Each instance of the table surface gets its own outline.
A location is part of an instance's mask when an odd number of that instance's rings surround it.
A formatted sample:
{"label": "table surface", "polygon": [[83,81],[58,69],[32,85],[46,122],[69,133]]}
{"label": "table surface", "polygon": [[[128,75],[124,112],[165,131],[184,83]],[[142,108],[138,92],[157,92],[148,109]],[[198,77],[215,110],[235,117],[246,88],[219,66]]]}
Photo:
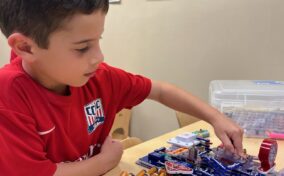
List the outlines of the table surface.
{"label": "table surface", "polygon": [[[203,121],[199,121],[192,124],[182,128],[173,131],[152,139],[144,142],[140,144],[125,150],[121,160],[117,167],[116,167],[104,175],[109,176],[117,176],[123,171],[131,172],[136,174],[144,168],[135,164],[136,161],[141,157],[146,155],[154,150],[164,146],[166,147],[170,145],[165,142],[169,139],[174,137],[185,132],[192,132],[201,129],[205,129],[209,130],[210,134],[210,138],[213,147],[220,145],[220,140],[215,136],[213,128],[207,123]],[[263,139],[257,138],[243,138],[243,145],[249,155],[258,156],[259,148]],[[278,140],[278,149],[276,161],[276,170],[278,171],[284,168],[284,140]]]}

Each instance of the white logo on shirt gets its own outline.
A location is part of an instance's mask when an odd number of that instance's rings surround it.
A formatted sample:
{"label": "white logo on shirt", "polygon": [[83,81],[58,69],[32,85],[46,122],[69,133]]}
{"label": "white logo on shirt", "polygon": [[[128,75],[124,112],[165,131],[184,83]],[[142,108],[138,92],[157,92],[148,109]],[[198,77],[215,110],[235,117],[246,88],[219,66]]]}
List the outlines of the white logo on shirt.
{"label": "white logo on shirt", "polygon": [[87,129],[89,134],[90,134],[95,131],[95,130],[99,125],[103,124],[105,119],[104,114],[103,108],[102,104],[101,99],[97,99],[84,106],[84,110],[86,118],[87,123],[88,125],[88,129]]}

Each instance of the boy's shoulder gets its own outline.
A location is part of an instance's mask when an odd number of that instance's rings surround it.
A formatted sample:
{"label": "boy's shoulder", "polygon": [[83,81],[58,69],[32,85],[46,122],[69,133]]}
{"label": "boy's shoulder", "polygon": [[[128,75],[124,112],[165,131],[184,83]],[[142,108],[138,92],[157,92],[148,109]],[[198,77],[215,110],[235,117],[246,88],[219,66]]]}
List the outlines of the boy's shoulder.
{"label": "boy's shoulder", "polygon": [[0,89],[8,88],[12,88],[10,86],[15,83],[18,79],[26,79],[28,78],[24,71],[23,70],[21,64],[21,60],[19,59],[14,59],[12,62],[6,65],[1,68],[0,69],[0,85],[4,85],[0,87]]}
{"label": "boy's shoulder", "polygon": [[119,68],[115,67],[112,66],[105,62],[101,62],[99,66],[97,70],[96,69],[96,74],[95,78],[99,80],[110,81],[112,81],[114,79],[123,78],[123,75],[128,72],[126,72],[123,70]]}
{"label": "boy's shoulder", "polygon": [[109,72],[115,69],[118,69],[116,68],[112,66],[111,66],[105,62],[102,62],[101,64],[100,62],[97,72],[103,72],[101,73]]}
{"label": "boy's shoulder", "polygon": [[103,75],[109,78],[112,77],[113,79],[113,77],[117,78],[118,77],[122,78],[126,76],[125,75],[131,74],[132,75],[131,73],[124,70],[115,66],[109,65],[109,64],[105,62],[101,62],[96,72],[97,75],[103,76]]}
{"label": "boy's shoulder", "polygon": [[8,64],[0,68],[0,99],[3,100],[7,99],[12,98],[17,94],[22,94],[27,91],[31,91],[22,89],[25,87],[30,87],[31,85],[32,80],[23,69],[21,59],[15,59]]}

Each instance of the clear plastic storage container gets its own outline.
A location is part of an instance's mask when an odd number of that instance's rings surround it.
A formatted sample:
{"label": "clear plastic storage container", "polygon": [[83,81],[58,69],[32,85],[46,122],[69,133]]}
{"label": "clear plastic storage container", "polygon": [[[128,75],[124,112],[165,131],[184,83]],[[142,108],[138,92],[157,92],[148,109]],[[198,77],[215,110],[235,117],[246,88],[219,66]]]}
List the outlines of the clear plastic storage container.
{"label": "clear plastic storage container", "polygon": [[280,81],[254,80],[215,80],[210,82],[209,99],[211,105],[219,110],[238,123],[245,131],[245,135],[248,137],[270,137],[275,134],[278,135],[284,135],[284,82]]}

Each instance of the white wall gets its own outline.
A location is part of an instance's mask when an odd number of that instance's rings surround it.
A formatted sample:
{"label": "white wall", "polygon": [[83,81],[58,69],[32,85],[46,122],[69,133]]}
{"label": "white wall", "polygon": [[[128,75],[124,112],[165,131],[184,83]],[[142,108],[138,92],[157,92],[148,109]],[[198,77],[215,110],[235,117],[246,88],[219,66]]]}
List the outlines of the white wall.
{"label": "white wall", "polygon": [[0,67],[5,64],[8,63],[10,54],[10,52],[6,39],[2,33],[0,32],[1,33],[0,36]]}
{"label": "white wall", "polygon": [[[284,1],[280,0],[122,0],[121,5],[111,5],[108,16],[102,43],[103,48],[107,62],[111,64],[132,72],[141,74],[157,80],[163,80],[180,86],[207,101],[208,97],[208,87],[210,80],[219,79],[267,79],[284,80],[283,67],[284,45],[282,44],[284,40],[284,29],[283,12]],[[133,110],[132,128],[131,132],[133,136],[137,136],[143,139],[148,139],[174,129],[178,127],[174,112],[166,107],[150,101],[146,101]],[[7,47],[3,46],[3,41],[1,37],[0,59],[8,57]],[[0,65],[9,60],[1,60]]]}

